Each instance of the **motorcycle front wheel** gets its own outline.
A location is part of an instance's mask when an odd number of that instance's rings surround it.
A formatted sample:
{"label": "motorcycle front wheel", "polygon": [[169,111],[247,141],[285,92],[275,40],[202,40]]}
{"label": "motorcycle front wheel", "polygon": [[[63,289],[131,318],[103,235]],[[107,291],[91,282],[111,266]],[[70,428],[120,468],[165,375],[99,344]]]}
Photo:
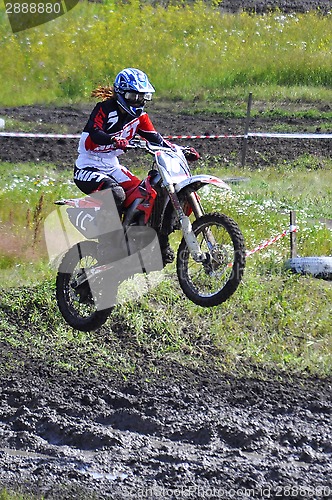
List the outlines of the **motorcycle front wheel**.
{"label": "motorcycle front wheel", "polygon": [[237,289],[243,276],[245,265],[245,245],[243,236],[236,222],[226,215],[214,213],[204,215],[195,221],[192,226],[202,252],[204,252],[206,257],[203,262],[197,262],[192,258],[184,237],[180,244],[177,255],[177,272],[179,283],[185,295],[196,304],[203,307],[210,307],[218,305],[227,300]]}
{"label": "motorcycle front wheel", "polygon": [[97,265],[97,243],[93,241],[84,241],[75,245],[66,252],[59,267],[56,279],[56,298],[59,309],[66,322],[75,329],[86,332],[95,330],[104,324],[111,312],[112,308],[98,310],[90,286],[89,282],[85,277],[86,271]]}

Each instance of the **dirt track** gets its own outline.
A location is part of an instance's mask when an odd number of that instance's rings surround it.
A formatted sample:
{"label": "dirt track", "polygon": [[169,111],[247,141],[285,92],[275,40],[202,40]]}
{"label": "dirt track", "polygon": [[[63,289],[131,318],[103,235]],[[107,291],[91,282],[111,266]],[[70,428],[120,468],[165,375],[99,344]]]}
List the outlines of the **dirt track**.
{"label": "dirt track", "polygon": [[[77,500],[141,498],[158,499],[272,498],[311,499],[332,498],[332,418],[332,379],[286,377],[279,373],[263,373],[249,379],[218,374],[213,367],[206,366],[205,370],[183,367],[169,360],[145,360],[143,352],[135,374],[125,381],[111,372],[100,373],[98,377],[85,372],[74,374],[52,368],[9,346],[1,346],[0,357],[3,366],[12,355],[21,360],[21,366],[2,378],[0,385],[0,485],[54,500]],[[71,167],[76,154],[76,141],[64,140],[1,139],[0,160],[13,161],[51,161],[62,167]],[[190,117],[157,109],[150,113],[157,128],[164,134],[227,134],[243,133],[244,123],[240,120],[222,120],[215,116]],[[262,166],[296,158],[305,152],[324,158],[331,156],[331,143],[322,141],[257,140],[249,144],[247,163],[253,166]],[[36,123],[35,130],[44,131],[45,123],[68,125],[68,132],[79,133],[87,117],[87,109],[69,108],[58,109],[26,107],[14,109],[0,109],[0,115]],[[193,143],[203,155],[218,154],[223,162],[240,158],[242,141],[197,141]],[[293,119],[289,124],[301,131],[320,129],[321,123]],[[274,121],[258,119],[251,125],[254,131],[271,131],[278,124]],[[327,7],[332,2],[302,2],[293,0],[286,5]],[[246,0],[246,5],[260,10],[284,2],[253,2]],[[232,0],[232,10],[242,6],[244,2]],[[230,1],[224,0],[223,8],[230,8]],[[8,320],[13,321],[13,315],[8,310]],[[135,160],[128,157],[129,164]]]}
{"label": "dirt track", "polygon": [[331,0],[222,0],[221,7],[226,10],[231,12],[235,12],[242,9],[254,13],[265,13],[277,9],[284,13],[289,13],[298,12],[303,13],[312,10],[316,10],[324,14],[332,11],[332,4]]}
{"label": "dirt track", "polygon": [[2,380],[0,423],[0,484],[44,495],[46,499],[63,500],[73,499],[176,498],[236,498],[312,498],[332,498],[331,433],[331,381],[308,379],[280,380],[280,374],[266,374],[270,380],[244,379],[218,375],[207,367],[205,371],[184,369],[174,363],[155,363],[156,375],[138,370],[136,375],[124,383],[106,373],[97,378],[82,374],[56,373],[37,364],[27,363],[22,371]]}
{"label": "dirt track", "polygon": [[[226,119],[216,115],[197,115],[191,116],[182,112],[180,105],[173,105],[171,110],[157,103],[148,110],[155,127],[165,136],[192,135],[243,135],[245,128],[245,119]],[[249,138],[245,163],[252,168],[293,161],[303,154],[314,155],[320,158],[331,157],[332,149],[331,140],[262,138]],[[72,168],[77,155],[77,139],[13,138],[0,139],[1,143],[0,154],[0,161],[20,162],[24,161],[51,162],[61,167]],[[34,124],[33,132],[50,133],[50,125],[53,133],[59,133],[59,126],[65,126],[68,134],[80,134],[85,124],[92,106],[58,108],[27,106],[18,108],[0,108],[0,116]],[[320,133],[323,125],[332,133],[332,124],[313,118],[304,119],[293,117],[281,119],[264,118],[260,113],[249,121],[250,132],[279,132]],[[234,163],[241,164],[243,138],[223,138],[221,139],[197,139],[193,140],[177,139],[173,142],[192,145],[199,151],[203,159],[212,155],[219,157],[221,163]],[[137,154],[129,153],[125,158],[125,165],[134,169],[137,162]],[[331,105],[324,103],[316,106],[318,111],[331,111]],[[265,111],[265,104],[253,102],[254,111]],[[309,104],[301,104],[302,111],[313,109]]]}

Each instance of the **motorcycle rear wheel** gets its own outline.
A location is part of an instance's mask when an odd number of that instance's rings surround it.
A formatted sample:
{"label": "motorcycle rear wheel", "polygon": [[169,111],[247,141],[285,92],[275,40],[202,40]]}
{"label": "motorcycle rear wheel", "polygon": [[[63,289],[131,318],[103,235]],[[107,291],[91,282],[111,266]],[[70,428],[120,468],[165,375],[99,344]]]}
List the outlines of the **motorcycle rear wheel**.
{"label": "motorcycle rear wheel", "polygon": [[94,302],[89,283],[87,280],[77,286],[77,281],[84,276],[85,270],[90,268],[97,264],[97,243],[93,241],[83,241],[69,249],[63,258],[58,271],[56,279],[56,298],[59,309],[66,322],[75,329],[86,332],[95,330],[102,326],[106,321],[112,309],[113,308],[98,310]]}
{"label": "motorcycle rear wheel", "polygon": [[184,293],[191,301],[200,306],[205,307],[217,306],[228,299],[237,289],[242,279],[245,266],[245,246],[243,236],[236,222],[224,214],[213,213],[204,215],[195,221],[192,226],[202,252],[206,253],[207,258],[205,263],[197,262],[192,258],[184,238],[180,244],[177,255],[177,272],[179,283]]}

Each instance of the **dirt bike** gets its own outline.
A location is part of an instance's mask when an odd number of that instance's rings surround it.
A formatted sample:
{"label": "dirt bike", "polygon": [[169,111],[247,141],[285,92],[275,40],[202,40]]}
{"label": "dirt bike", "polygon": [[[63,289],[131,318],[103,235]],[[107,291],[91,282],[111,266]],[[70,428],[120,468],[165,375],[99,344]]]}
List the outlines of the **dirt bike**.
{"label": "dirt bike", "polygon": [[[151,264],[149,259],[153,253],[160,255],[159,239],[161,234],[168,235],[178,230],[183,234],[177,251],[176,266],[178,280],[184,294],[193,302],[203,307],[217,306],[228,299],[236,290],[241,281],[245,266],[245,246],[243,236],[236,222],[226,215],[219,213],[205,213],[201,200],[197,193],[203,186],[211,186],[227,190],[231,189],[223,180],[211,175],[192,175],[185,155],[186,149],[179,146],[163,147],[138,140],[132,140],[127,149],[142,149],[154,157],[152,168],[141,184],[127,193],[121,217],[121,227],[114,230],[105,229],[103,235],[98,234],[96,222],[106,216],[102,212],[103,200],[92,195],[81,198],[56,201],[57,205],[67,205],[66,210],[71,222],[87,239],[74,245],[64,254],[57,272],[56,285],[56,295],[58,306],[64,318],[73,328],[83,331],[90,331],[99,328],[107,319],[116,302],[116,296],[119,284],[137,272],[146,273],[163,268],[163,263],[158,258]],[[122,240],[126,243],[127,257],[131,255],[138,257],[138,265],[127,268],[126,260],[122,255],[109,255],[109,260],[100,257],[99,247],[107,242],[107,236],[122,233]],[[141,257],[143,250],[147,249],[143,263]],[[112,283],[111,289],[107,283]]]}

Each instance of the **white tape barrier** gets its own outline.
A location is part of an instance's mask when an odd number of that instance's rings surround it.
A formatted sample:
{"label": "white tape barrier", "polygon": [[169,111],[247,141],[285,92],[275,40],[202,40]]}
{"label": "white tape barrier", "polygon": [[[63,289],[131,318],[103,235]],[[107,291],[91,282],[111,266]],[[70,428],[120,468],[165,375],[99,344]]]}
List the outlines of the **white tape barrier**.
{"label": "white tape barrier", "polygon": [[248,132],[247,137],[253,137],[274,138],[291,138],[312,139],[332,139],[332,134],[325,134],[303,133],[253,133],[249,133]]}
{"label": "white tape barrier", "polygon": [[[245,135],[241,134],[229,135],[230,134],[216,135],[186,135],[164,136],[165,139],[213,139],[246,138],[253,137],[297,139],[332,139],[332,134],[287,133],[258,133],[253,132]],[[79,139],[82,134],[61,134],[31,133],[9,132],[0,132],[0,137],[29,138],[41,138],[64,139]]]}
{"label": "white tape barrier", "polygon": [[80,138],[80,134],[57,134],[35,133],[29,133],[9,132],[0,132],[0,137],[15,137],[20,138],[18,137],[25,138],[53,138],[60,139],[64,138],[68,139],[76,139]]}

